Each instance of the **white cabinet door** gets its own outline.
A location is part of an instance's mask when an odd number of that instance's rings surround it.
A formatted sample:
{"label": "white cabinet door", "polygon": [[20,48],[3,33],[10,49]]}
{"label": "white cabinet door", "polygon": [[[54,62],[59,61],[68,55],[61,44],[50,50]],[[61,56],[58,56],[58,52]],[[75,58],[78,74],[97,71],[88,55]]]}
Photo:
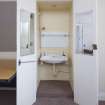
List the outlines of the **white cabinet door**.
{"label": "white cabinet door", "polygon": [[[74,98],[75,102],[79,104],[80,105],[98,105],[98,71],[97,54],[97,50],[94,49],[92,45],[95,44],[97,45],[97,40],[96,25],[96,0],[73,0],[74,14],[74,48]],[[76,29],[77,24],[82,24],[80,25],[86,26],[86,24],[90,25],[89,21],[91,21],[88,19],[92,19],[91,26],[93,28],[83,27],[82,34],[83,40],[86,45],[84,46],[83,44],[83,48],[90,50],[90,49],[93,50],[93,54],[85,54],[82,52],[78,52],[76,51],[77,43],[76,41],[78,40],[76,35],[78,35]],[[88,16],[87,13],[92,13],[92,17]],[[79,16],[81,17],[78,17]],[[83,49],[82,50],[83,52]]]}
{"label": "white cabinet door", "polygon": [[35,96],[36,98],[35,94],[34,89],[35,91],[35,83],[36,85],[35,80],[34,82],[36,71],[35,73],[36,69],[35,67],[36,63],[32,62],[33,63],[25,63],[20,66],[21,74],[22,72],[22,77],[19,78],[22,78],[21,84],[19,85],[22,85],[22,90],[21,88],[22,92],[21,90],[22,94],[21,93],[22,96],[22,105],[32,105],[35,101]]}
{"label": "white cabinet door", "polygon": [[37,84],[36,86],[37,82],[36,84],[37,80],[36,82],[37,74],[36,76],[37,72],[36,74],[37,70],[37,62],[30,62],[26,63],[21,63],[21,64],[18,68],[19,71],[17,71],[17,105],[32,105],[36,100],[36,94]]}
{"label": "white cabinet door", "polygon": [[36,4],[35,0],[17,0],[17,105],[31,105],[36,101],[36,97],[37,83],[36,84],[37,78],[37,59],[36,55],[35,38],[35,22]]}

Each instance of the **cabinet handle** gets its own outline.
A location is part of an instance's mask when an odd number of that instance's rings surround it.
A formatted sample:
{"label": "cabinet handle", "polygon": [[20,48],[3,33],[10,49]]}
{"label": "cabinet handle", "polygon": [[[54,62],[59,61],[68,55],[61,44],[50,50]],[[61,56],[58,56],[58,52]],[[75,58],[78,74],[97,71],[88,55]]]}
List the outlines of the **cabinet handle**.
{"label": "cabinet handle", "polygon": [[98,48],[97,49],[97,44],[92,44],[93,50],[97,50]]}
{"label": "cabinet handle", "polygon": [[18,63],[19,67],[21,64],[21,60],[19,60]]}

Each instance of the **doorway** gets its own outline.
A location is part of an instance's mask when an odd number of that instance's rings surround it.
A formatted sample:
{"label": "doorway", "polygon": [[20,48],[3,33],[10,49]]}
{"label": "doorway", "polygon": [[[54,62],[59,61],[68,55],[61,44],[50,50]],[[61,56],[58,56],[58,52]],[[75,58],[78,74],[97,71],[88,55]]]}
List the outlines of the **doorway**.
{"label": "doorway", "polygon": [[[45,1],[38,0],[40,1],[42,6],[41,6],[39,10],[38,9],[38,3],[36,2],[31,1],[27,0],[25,3],[24,0],[20,0],[20,2],[18,1],[19,6],[18,13],[18,20],[19,24],[17,24],[18,30],[18,37],[17,35],[18,43],[17,48],[18,53],[18,57],[17,62],[19,62],[19,64],[17,67],[18,73],[18,77],[22,77],[18,79],[18,100],[18,104],[26,105],[32,104],[36,97],[37,88],[40,87],[40,81],[40,80],[44,80],[41,83],[42,84],[46,84],[54,80],[54,84],[62,80],[69,80],[69,87],[71,84],[74,95],[74,101],[79,104],[82,105],[86,104],[93,105],[97,105],[97,74],[98,73],[93,71],[97,71],[97,56],[96,49],[97,51],[96,36],[96,25],[95,21],[96,17],[95,2],[88,1],[88,2],[80,0],[76,1],[74,0],[72,6],[73,4],[73,19],[72,21],[73,23],[71,36],[70,33],[64,31],[65,28],[67,24],[65,25],[61,25],[66,16],[62,16],[61,14],[59,18],[54,18],[55,15],[50,14],[50,18],[46,19],[46,10],[45,8],[47,7],[48,11],[47,10],[47,14],[50,9],[49,7],[43,5],[46,5]],[[34,49],[32,53],[27,55],[21,56],[20,51],[20,40],[21,36],[20,31],[21,33],[20,26],[20,11],[23,10],[28,11],[28,19],[29,25],[30,23],[31,13],[35,14],[35,32]],[[67,58],[70,57],[70,49],[64,49],[68,47],[69,46],[67,45],[72,45],[71,58],[72,69],[71,69],[73,73],[72,82],[70,81],[68,77],[68,73],[66,73],[70,71],[61,71],[68,69],[63,66],[69,64]],[[83,35],[88,35],[86,34],[91,34],[95,37],[92,37],[91,42],[89,42],[88,44]],[[92,19],[91,17],[87,22],[85,16],[87,13],[92,13]],[[53,17],[54,21],[51,24],[51,25],[44,23],[45,19],[49,22],[52,17]],[[91,30],[87,23],[91,21],[91,18],[92,20],[93,32],[90,31]],[[86,22],[86,26],[82,26],[84,23],[77,24],[78,20],[83,20],[80,18],[83,18],[84,22]],[[50,7],[55,9],[60,2],[62,5],[61,1],[58,2],[55,3],[57,4],[50,5]],[[55,27],[59,29],[59,25],[61,29],[60,31],[55,30],[53,31],[49,29],[53,27],[53,30]],[[26,44],[30,45],[24,49],[26,49],[30,48],[31,44],[32,43],[26,43]],[[71,37],[72,36],[74,38],[71,38],[71,42],[67,40]],[[89,85],[89,86],[93,85],[93,87],[89,88],[86,86]],[[47,0],[47,4],[54,2],[55,1],[53,1],[48,2]],[[61,12],[60,10],[62,7],[60,6],[58,10]],[[56,21],[57,24],[54,23],[56,19],[60,19]],[[78,43],[79,44],[79,48],[77,50],[77,48]],[[19,96],[20,92],[22,94],[20,98]],[[86,31],[87,27],[89,27],[88,31]],[[87,66],[87,64],[90,65],[92,64],[92,66]],[[79,19],[77,18],[78,16],[76,15],[79,15]],[[40,15],[42,21],[40,21]],[[28,30],[29,34],[30,34],[30,30]],[[72,43],[73,44],[68,44],[69,42]],[[64,5],[65,1],[64,3],[63,1],[63,7]],[[63,24],[67,23],[65,21]],[[25,102],[24,99],[28,101]],[[80,42],[84,42],[85,43],[80,43]],[[81,34],[81,30],[83,31]],[[30,69],[30,73],[29,71],[28,69]],[[25,88],[25,86],[27,87],[29,88]],[[48,27],[45,26],[49,25]],[[30,29],[30,26],[29,27],[28,29]],[[22,83],[23,81],[24,85]],[[61,27],[64,26],[63,28]],[[38,65],[38,70],[37,68]],[[44,72],[47,71],[46,73]],[[30,94],[30,99],[29,97]]]}
{"label": "doorway", "polygon": [[[71,103],[72,105],[76,105],[75,104],[73,100],[73,59],[72,53],[73,51],[73,6],[72,8],[73,4],[72,1],[55,1],[50,2],[42,1],[37,1],[37,40],[38,66],[37,87],[38,85],[37,97],[35,105],[43,103],[45,101],[47,105],[49,103],[53,105],[55,99],[55,104],[58,104],[61,100],[63,104],[61,105],[65,104],[69,105]],[[64,58],[64,61],[58,62],[60,61],[56,61],[57,58]],[[50,58],[49,60],[47,59],[46,61],[46,58]],[[56,59],[53,58],[55,57]]]}

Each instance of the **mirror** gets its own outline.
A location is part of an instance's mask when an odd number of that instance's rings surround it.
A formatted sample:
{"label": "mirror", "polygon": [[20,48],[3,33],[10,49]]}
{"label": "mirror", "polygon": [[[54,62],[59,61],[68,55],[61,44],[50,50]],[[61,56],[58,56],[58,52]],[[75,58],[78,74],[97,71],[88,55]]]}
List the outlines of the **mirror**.
{"label": "mirror", "polygon": [[20,13],[20,23],[21,27],[20,38],[20,55],[23,56],[27,55],[34,54],[34,14],[32,13],[30,13],[24,10],[21,10]]}

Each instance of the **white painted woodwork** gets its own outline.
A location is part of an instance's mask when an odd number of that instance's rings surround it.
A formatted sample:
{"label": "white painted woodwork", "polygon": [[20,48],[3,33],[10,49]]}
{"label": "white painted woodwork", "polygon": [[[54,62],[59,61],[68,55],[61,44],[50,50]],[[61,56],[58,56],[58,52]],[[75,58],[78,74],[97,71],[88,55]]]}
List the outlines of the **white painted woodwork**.
{"label": "white painted woodwork", "polygon": [[[17,0],[17,105],[32,105],[36,100],[37,83],[37,64],[36,49],[36,40],[35,43],[35,52],[36,53],[25,56],[20,56],[20,31],[21,33],[20,28],[20,10],[23,9],[31,13],[36,13],[36,4],[35,0]],[[22,62],[20,66],[18,65],[18,61],[21,60],[21,62]],[[35,18],[36,20],[36,16],[35,14]],[[36,37],[36,34],[35,35],[34,33],[35,37]],[[36,31],[35,29],[35,34],[36,32]]]}
{"label": "white painted woodwork", "polygon": [[73,7],[74,5],[73,9],[74,15],[73,20],[74,18],[74,37],[73,35],[74,39],[73,38],[74,42],[74,49],[73,54],[74,62],[73,60],[74,66],[74,96],[74,101],[80,105],[98,105],[98,72],[97,55],[98,57],[97,53],[97,49],[95,52],[94,50],[94,54],[92,57],[91,55],[77,54],[75,50],[76,44],[76,33],[75,35],[76,29],[76,14],[79,13],[84,13],[88,11],[93,11],[93,16],[94,20],[93,18],[94,30],[93,29],[94,33],[95,34],[91,34],[95,36],[91,37],[95,39],[92,40],[94,41],[92,42],[97,44],[97,40],[96,27],[96,0],[74,0]]}

